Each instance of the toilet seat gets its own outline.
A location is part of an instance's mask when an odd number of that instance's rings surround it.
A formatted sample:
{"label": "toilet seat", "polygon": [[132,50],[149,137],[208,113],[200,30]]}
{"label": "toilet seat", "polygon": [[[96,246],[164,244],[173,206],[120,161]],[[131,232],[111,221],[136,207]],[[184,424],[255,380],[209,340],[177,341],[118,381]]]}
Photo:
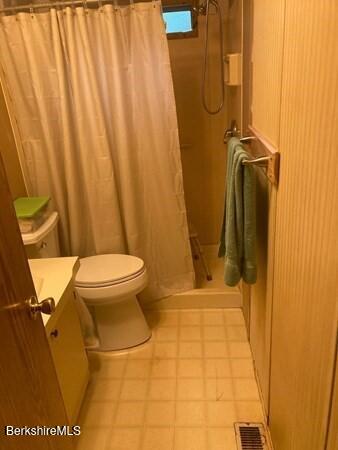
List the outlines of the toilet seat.
{"label": "toilet seat", "polygon": [[96,288],[112,286],[132,280],[142,275],[145,271],[145,266],[143,260],[134,256],[118,254],[107,254],[103,255],[98,255],[80,259],[80,267],[75,278],[75,286],[82,288]]}

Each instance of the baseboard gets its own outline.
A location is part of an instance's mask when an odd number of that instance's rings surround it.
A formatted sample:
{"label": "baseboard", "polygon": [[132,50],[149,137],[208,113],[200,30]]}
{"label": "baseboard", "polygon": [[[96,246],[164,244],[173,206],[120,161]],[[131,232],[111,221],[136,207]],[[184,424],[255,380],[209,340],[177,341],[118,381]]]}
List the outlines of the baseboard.
{"label": "baseboard", "polygon": [[193,309],[226,308],[238,308],[242,307],[242,296],[239,291],[227,292],[222,292],[205,289],[195,289],[184,293],[176,294],[141,306],[146,310],[153,309],[157,310],[160,309]]}

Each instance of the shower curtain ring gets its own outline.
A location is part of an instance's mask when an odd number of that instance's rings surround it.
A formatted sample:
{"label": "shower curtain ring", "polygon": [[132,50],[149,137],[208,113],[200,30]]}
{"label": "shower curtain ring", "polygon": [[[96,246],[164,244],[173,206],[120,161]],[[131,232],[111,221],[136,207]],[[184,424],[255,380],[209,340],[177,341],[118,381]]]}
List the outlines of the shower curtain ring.
{"label": "shower curtain ring", "polygon": [[83,0],[84,6],[84,10],[85,14],[88,14],[88,11],[87,0]]}
{"label": "shower curtain ring", "polygon": [[99,11],[102,12],[103,12],[102,7],[103,7],[102,0],[98,0]]}
{"label": "shower curtain ring", "polygon": [[33,4],[31,4],[29,8],[30,14],[32,19],[33,17],[34,19],[34,13]]}

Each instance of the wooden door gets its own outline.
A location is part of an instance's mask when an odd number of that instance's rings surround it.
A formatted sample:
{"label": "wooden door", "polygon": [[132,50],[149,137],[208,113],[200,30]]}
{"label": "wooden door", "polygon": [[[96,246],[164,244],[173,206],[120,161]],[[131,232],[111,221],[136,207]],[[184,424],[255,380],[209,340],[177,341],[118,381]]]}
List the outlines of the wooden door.
{"label": "wooden door", "polygon": [[34,287],[17,222],[7,181],[2,162],[0,157],[0,318],[0,340],[1,344],[0,357],[0,450],[73,450],[73,438],[58,436],[27,436],[23,437],[15,436],[4,436],[4,426],[9,425],[21,427],[67,425],[67,420],[63,403],[41,316],[34,320],[30,317],[26,303],[26,299],[35,294]]}

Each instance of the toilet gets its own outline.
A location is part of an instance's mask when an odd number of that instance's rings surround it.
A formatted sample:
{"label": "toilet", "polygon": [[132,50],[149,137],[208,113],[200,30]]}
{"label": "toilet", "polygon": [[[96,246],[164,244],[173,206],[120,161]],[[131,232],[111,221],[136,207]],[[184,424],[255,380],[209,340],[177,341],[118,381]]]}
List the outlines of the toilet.
{"label": "toilet", "polygon": [[[147,286],[147,272],[144,262],[138,257],[120,254],[103,254],[80,259],[80,267],[75,278],[75,288],[78,294],[83,300],[90,311],[93,318],[100,346],[94,350],[105,351],[120,350],[136,346],[148,340],[151,336],[151,332],[147,324],[136,296]],[[60,256],[57,228],[58,218],[58,212],[53,212],[35,232],[21,235],[22,236],[28,258],[48,258]]]}
{"label": "toilet", "polygon": [[103,254],[80,259],[80,266],[75,279],[75,287],[78,294],[85,302],[93,317],[99,341],[99,347],[94,350],[109,351],[126,349],[140,344],[146,341],[152,336],[136,297],[147,285],[147,272],[143,260],[134,256],[119,254]]}

